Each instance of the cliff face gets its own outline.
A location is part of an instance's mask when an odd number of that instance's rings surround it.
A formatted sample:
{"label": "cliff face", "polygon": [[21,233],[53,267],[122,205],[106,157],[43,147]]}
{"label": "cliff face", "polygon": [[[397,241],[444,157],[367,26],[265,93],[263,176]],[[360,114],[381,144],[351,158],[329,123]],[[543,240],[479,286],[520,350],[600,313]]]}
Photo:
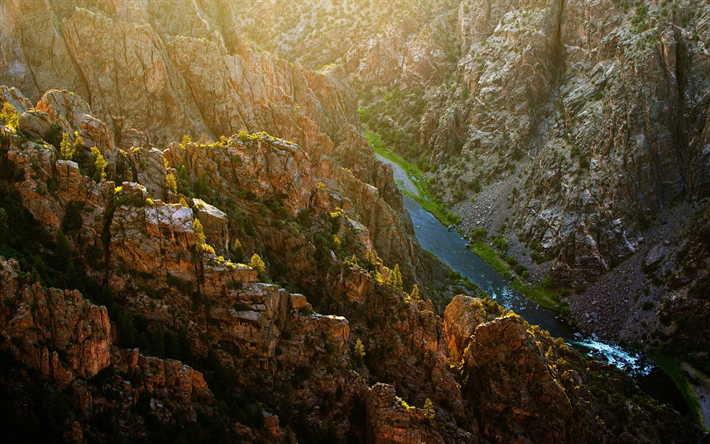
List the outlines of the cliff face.
{"label": "cliff face", "polygon": [[[150,441],[166,436],[202,434],[202,439],[279,441],[294,432],[302,442],[331,442],[347,435],[368,442],[481,442],[522,435],[570,442],[601,442],[637,425],[613,430],[593,415],[613,410],[602,393],[595,399],[583,389],[588,369],[575,360],[578,389],[555,382],[568,370],[555,353],[575,354],[490,302],[461,296],[454,299],[442,321],[431,300],[416,300],[406,293],[379,257],[377,236],[405,259],[416,253],[392,242],[406,233],[397,215],[402,200],[391,184],[391,170],[372,172],[385,194],[341,168],[329,179],[330,190],[313,175],[311,155],[296,144],[261,133],[201,145],[186,141],[162,150],[137,148],[122,152],[111,143],[105,123],[77,111],[88,108],[77,96],[54,90],[41,99],[42,109],[26,109],[16,125],[2,127],[0,247],[19,261],[1,261],[4,297],[0,329],[9,369],[0,375],[8,392],[7,401],[28,406],[16,415],[19,437],[36,428],[35,415],[48,415],[47,433],[77,442],[102,441],[113,433]],[[699,439],[696,429],[670,411],[672,428],[658,428],[658,418],[629,397],[627,408],[645,415],[639,424],[657,436],[687,442]],[[74,130],[85,140],[70,157],[43,140],[32,142],[14,133],[36,131],[43,125]],[[101,151],[107,162],[108,177],[122,180],[121,187],[92,170]],[[46,382],[47,402],[21,388],[36,386],[31,377]],[[5,95],[19,105],[26,103],[16,90],[6,89]],[[252,258],[251,266],[238,263],[256,253],[262,253],[267,266]],[[83,291],[44,288],[42,282]],[[584,391],[581,405],[569,390]],[[100,146],[88,158],[86,144]],[[516,417],[504,414],[515,405]],[[682,423],[685,434],[673,434]],[[547,345],[555,349],[541,357]]]}
{"label": "cliff face", "polygon": [[[353,132],[354,114],[347,103],[352,94],[338,77],[343,75],[337,69],[316,74],[309,73],[267,53],[259,53],[234,36],[240,34],[236,24],[229,20],[230,7],[217,14],[220,5],[209,5],[212,11],[202,9],[199,3],[184,3],[175,8],[172,2],[152,2],[129,6],[120,2],[80,2],[48,3],[9,2],[3,5],[3,17],[9,17],[1,32],[6,43],[2,82],[16,86],[34,102],[49,89],[67,89],[86,99],[94,115],[108,124],[119,147],[162,145],[181,138],[183,134],[213,139],[245,130],[251,132],[264,131],[291,140],[303,142],[303,134],[298,128],[301,119],[313,120],[333,140],[347,139],[339,133]],[[44,20],[48,23],[36,32],[26,31],[32,24]],[[217,26],[210,24],[210,11],[222,17]],[[38,60],[46,54],[54,55],[50,60]],[[192,22],[195,17],[200,26]],[[336,93],[338,87],[346,89]]]}
{"label": "cliff face", "polygon": [[[314,73],[248,45],[240,35],[232,6],[208,2],[173,5],[171,1],[128,5],[121,2],[78,2],[46,3],[7,2],[0,7],[8,19],[0,30],[4,43],[1,81],[15,86],[33,101],[41,99],[36,108],[23,117],[23,131],[41,139],[54,123],[72,134],[76,130],[88,142],[99,147],[113,169],[119,156],[116,149],[163,147],[187,134],[204,143],[241,132],[263,132],[295,142],[310,155],[310,167],[303,173],[311,183],[293,183],[286,194],[309,194],[318,180],[342,190],[344,200],[357,201],[355,209],[373,235],[374,246],[388,263],[400,263],[407,282],[425,285],[437,271],[410,236],[413,231],[389,172],[376,162],[360,133],[355,95],[341,66],[328,67]],[[164,187],[161,156],[153,157],[154,167],[140,171],[150,158],[134,152],[128,162],[135,166],[125,178],[143,183],[152,194]],[[209,166],[215,192],[232,185],[216,179],[215,172],[232,168],[232,158],[211,160],[204,166],[192,153],[169,160],[186,165],[193,181]],[[296,212],[304,208],[303,202],[284,201]],[[37,32],[29,32],[32,23],[43,20],[47,22]],[[281,180],[286,180],[291,165],[281,163]],[[245,174],[254,170],[238,168],[228,176]],[[354,173],[354,179],[338,172],[341,166]],[[43,93],[58,87],[73,93],[57,92]],[[393,227],[395,233],[384,234],[383,226]],[[50,64],[44,54],[53,54]],[[23,103],[22,112],[32,108]]]}
{"label": "cliff face", "polygon": [[[694,439],[691,434],[681,438],[684,431],[681,424],[672,420],[660,427],[648,427],[666,414],[659,410],[652,413],[634,402],[623,402],[605,390],[621,390],[627,397],[640,391],[627,381],[615,367],[590,361],[588,368],[562,340],[551,338],[548,332],[528,324],[520,317],[503,309],[493,302],[458,295],[447,308],[445,316],[446,335],[449,343],[462,350],[457,363],[462,375],[462,393],[467,402],[473,427],[491,442],[503,436],[527,436],[530,442],[617,442],[664,441],[668,433],[679,439]],[[609,438],[608,430],[612,430],[616,438]]]}
{"label": "cliff face", "polygon": [[[666,258],[655,273],[628,270],[610,273],[631,258],[639,265],[660,241],[670,256],[687,241],[692,222],[683,219],[685,203],[707,207],[708,29],[708,5],[703,2],[648,2],[633,5],[620,2],[496,2],[464,1],[445,6],[440,15],[426,18],[426,26],[413,27],[405,20],[394,20],[367,43],[355,47],[347,61],[351,76],[365,82],[359,86],[363,121],[399,153],[419,165],[432,193],[463,219],[460,228],[469,233],[478,226],[507,239],[511,250],[503,252],[529,268],[531,280],[537,282],[549,274],[555,286],[578,289],[585,296],[571,301],[572,314],[588,328],[634,341],[647,339],[647,335],[674,335],[667,327],[661,327],[657,313],[650,317],[638,307],[627,316],[615,314],[595,327],[588,313],[597,311],[591,304],[628,307],[642,298],[649,304],[661,305],[662,301],[689,292],[694,283],[686,278],[669,281],[672,274],[686,275],[681,262]],[[417,42],[429,42],[417,59],[435,67],[429,80],[412,84],[402,62]],[[431,27],[452,17],[455,40],[441,46],[458,61],[455,67],[433,56],[442,40],[427,41]],[[632,286],[626,283],[629,271],[635,274]],[[670,223],[669,230],[657,228]]]}
{"label": "cliff face", "polygon": [[[439,169],[432,175],[434,193],[461,215],[468,230],[481,225],[494,232],[505,219],[490,216],[499,212],[510,219],[502,231],[528,245],[537,245],[537,254],[555,261],[551,274],[557,284],[571,286],[595,279],[637,251],[644,231],[661,210],[686,197],[706,197],[708,160],[705,151],[707,127],[707,5],[701,2],[622,4],[610,1],[591,4],[570,2],[531,2],[525,3],[464,1],[451,6],[456,16],[456,48],[461,48],[456,69],[443,83],[434,76],[430,81],[411,86],[406,72],[400,69],[378,82],[380,64],[362,49],[352,53],[360,67],[350,70],[371,85],[386,84],[402,89],[402,104],[393,108],[375,92],[375,102],[367,114],[368,125],[399,145],[400,132],[413,135],[411,143],[401,146],[401,152]],[[405,37],[394,38],[391,30],[378,35],[368,47],[387,47],[390,60],[402,60],[413,45],[427,37],[428,28],[411,29],[393,24]],[[482,188],[478,201],[498,208],[486,213],[467,200]],[[418,58],[447,73],[446,63],[425,55]],[[423,111],[414,106],[420,86],[425,86]],[[433,27],[448,15],[430,19]],[[428,51],[432,55],[437,45],[428,44]],[[398,68],[403,63],[387,63]]]}
{"label": "cliff face", "polygon": [[[0,5],[0,80],[18,88],[1,88],[0,104],[10,103],[19,115],[3,115],[0,130],[0,330],[2,409],[15,425],[1,432],[11,437],[51,435],[56,441],[103,442],[114,436],[140,441],[281,442],[297,438],[299,442],[552,442],[700,442],[701,434],[693,424],[646,398],[621,374],[592,361],[589,366],[560,342],[489,301],[458,295],[440,318],[435,303],[450,284],[445,269],[420,250],[390,170],[375,160],[360,133],[356,95],[342,66],[329,66],[314,73],[259,50],[242,38],[237,2],[9,1]],[[424,28],[422,15],[403,17],[384,33],[388,38],[348,52],[347,64],[357,64],[359,79],[381,85],[394,81],[411,88],[435,85],[442,77],[450,89],[454,40],[445,37],[458,25],[468,55],[486,46],[478,30],[514,9],[505,3],[499,11],[467,3],[454,11],[447,2],[434,9],[444,13]],[[534,4],[524,17],[527,36],[538,39],[525,60],[559,53],[561,4]],[[437,135],[451,123],[465,134],[464,118],[455,112],[434,118],[450,98],[432,102],[424,119]],[[515,90],[521,106],[509,114],[522,135],[531,132],[535,99]],[[476,86],[486,74],[473,58],[468,95],[503,100],[507,93]],[[432,159],[447,151],[446,138],[432,137]],[[523,62],[511,79],[520,82],[534,77]],[[495,120],[501,116],[479,106],[477,118]],[[478,31],[464,32],[462,22],[471,14]],[[557,84],[539,80],[542,97]],[[421,298],[414,296],[413,284],[419,284]]]}

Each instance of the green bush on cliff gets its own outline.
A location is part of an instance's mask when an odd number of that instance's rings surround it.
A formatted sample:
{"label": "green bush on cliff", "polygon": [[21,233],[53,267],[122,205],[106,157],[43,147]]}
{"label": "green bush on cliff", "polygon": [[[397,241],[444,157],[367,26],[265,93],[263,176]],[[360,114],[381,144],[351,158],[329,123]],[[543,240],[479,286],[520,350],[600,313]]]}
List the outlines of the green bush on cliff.
{"label": "green bush on cliff", "polygon": [[504,238],[500,237],[499,238],[495,238],[493,242],[493,246],[502,252],[506,252],[508,249],[508,244],[507,242]]}
{"label": "green bush on cliff", "polygon": [[14,107],[7,101],[3,106],[2,111],[0,111],[0,123],[9,127],[15,133],[19,125],[19,119]]}
{"label": "green bush on cliff", "polygon": [[251,259],[250,265],[258,274],[260,279],[264,280],[266,277],[266,265],[258,254],[254,254]]}
{"label": "green bush on cliff", "polygon": [[171,173],[167,175],[166,180],[166,185],[167,189],[173,193],[177,193],[177,182],[174,175]]}
{"label": "green bush on cliff", "polygon": [[552,286],[552,280],[550,276],[548,276],[550,275],[546,276],[541,280],[540,285],[543,288],[551,288]]}
{"label": "green bush on cliff", "polygon": [[356,343],[353,349],[352,355],[353,359],[352,361],[355,368],[360,368],[364,367],[364,359],[366,355],[364,344],[362,343],[361,339],[357,339]]}
{"label": "green bush on cliff", "polygon": [[90,169],[90,175],[95,182],[100,182],[102,178],[106,178],[106,174],[105,170],[108,165],[108,163],[103,156],[100,151],[97,147],[92,147],[91,150],[92,157],[92,161]]}

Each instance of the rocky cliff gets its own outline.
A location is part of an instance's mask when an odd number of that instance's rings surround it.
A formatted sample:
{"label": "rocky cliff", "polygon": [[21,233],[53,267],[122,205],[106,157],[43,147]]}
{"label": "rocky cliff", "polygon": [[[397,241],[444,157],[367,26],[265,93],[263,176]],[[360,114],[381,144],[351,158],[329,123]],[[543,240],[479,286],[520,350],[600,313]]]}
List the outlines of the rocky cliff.
{"label": "rocky cliff", "polygon": [[[556,287],[576,288],[580,292],[632,257],[643,259],[652,248],[643,243],[657,236],[658,225],[672,224],[671,231],[686,232],[686,221],[672,213],[687,214],[680,204],[695,201],[702,209],[707,205],[708,9],[706,2],[531,2],[527,3],[464,1],[444,7],[439,15],[426,18],[427,26],[413,27],[396,20],[365,44],[357,45],[347,62],[351,77],[363,80],[360,90],[362,120],[400,154],[418,164],[432,194],[463,219],[461,227],[466,233],[483,226],[494,237],[506,237],[511,250],[503,252],[527,267],[534,283],[549,275]],[[613,306],[619,298],[639,300],[636,291],[652,292],[655,305],[668,298],[666,286],[648,276],[636,276],[641,283],[628,286],[614,274],[585,294],[587,303],[572,301],[572,311],[578,320],[584,320],[592,300]],[[612,328],[591,327],[616,336],[622,328],[624,338],[633,342],[656,328],[641,326],[639,309],[632,318],[611,320]],[[420,43],[427,42],[416,57],[420,65],[434,66],[426,80],[412,83],[405,58]],[[454,41],[427,40],[433,28],[447,22]],[[456,57],[456,67],[436,56],[440,49]],[[657,316],[642,323],[658,325]]]}
{"label": "rocky cliff", "polygon": [[[457,41],[462,53],[455,74],[443,84],[432,82],[425,93],[428,105],[422,114],[409,113],[418,129],[417,148],[402,151],[439,169],[433,176],[436,194],[463,215],[469,229],[480,225],[494,232],[504,219],[480,213],[480,206],[468,202],[482,187],[483,193],[475,199],[498,207],[509,219],[507,235],[537,248],[537,254],[555,261],[551,274],[556,283],[569,286],[593,280],[637,251],[645,230],[664,207],[686,197],[703,197],[707,194],[705,146],[707,96],[707,6],[701,2],[657,2],[632,5],[615,2],[580,4],[569,2],[496,3],[465,1],[458,4]],[[371,112],[376,118],[368,124],[383,132],[407,131],[412,122],[396,116],[397,112],[378,117],[379,101]],[[405,74],[387,80],[398,86],[411,101],[416,95]],[[425,59],[443,68],[433,56]],[[389,41],[384,34],[378,41]]]}
{"label": "rocky cliff", "polygon": [[[385,236],[387,242],[406,233],[396,211],[402,203],[384,169],[384,195],[343,168],[331,177],[314,177],[311,155],[294,143],[262,133],[225,138],[210,144],[196,144],[186,139],[163,150],[139,148],[123,151],[101,136],[110,134],[103,122],[86,114],[76,115],[87,106],[76,95],[52,90],[40,102],[44,109],[30,108],[2,129],[0,252],[17,260],[1,260],[4,306],[0,324],[7,361],[2,374],[7,410],[21,404],[6,435],[32,439],[31,429],[72,442],[102,442],[115,435],[150,441],[183,435],[193,441],[218,439],[275,442],[295,436],[301,442],[334,442],[348,436],[359,442],[486,442],[504,437],[527,436],[573,442],[600,442],[646,426],[653,437],[674,438],[675,427],[686,427],[677,438],[684,442],[701,439],[697,430],[672,411],[669,428],[659,428],[649,400],[632,401],[633,390],[621,396],[633,411],[646,412],[639,425],[614,428],[594,419],[596,413],[613,411],[602,392],[578,409],[583,425],[573,428],[575,398],[554,381],[568,369],[548,352],[544,359],[538,355],[549,344],[578,359],[563,343],[554,341],[488,301],[457,296],[441,319],[425,288],[415,297],[404,291],[410,285],[379,257],[375,236]],[[69,126],[58,149],[45,140],[22,137],[48,125],[45,139],[62,130],[65,121]],[[501,376],[491,372],[490,356],[504,368],[530,368]],[[521,396],[532,396],[510,420],[506,412]],[[4,93],[20,110],[27,101],[14,89]],[[409,258],[417,252],[399,247],[390,250]],[[580,360],[574,370],[584,376],[588,371]],[[49,423],[39,424],[37,417],[49,417]],[[540,416],[539,422],[520,419]]]}
{"label": "rocky cliff", "polygon": [[[245,130],[248,134],[263,132],[295,143],[311,156],[306,175],[336,189],[342,198],[356,203],[355,211],[368,217],[363,222],[372,233],[375,247],[389,264],[400,263],[407,282],[427,286],[434,267],[411,238],[413,231],[389,172],[377,163],[360,134],[355,93],[339,65],[313,72],[253,47],[241,36],[233,6],[208,2],[184,4],[173,10],[172,2],[152,2],[129,6],[120,2],[78,2],[42,3],[11,2],[0,5],[7,20],[0,31],[5,43],[0,81],[15,86],[32,101],[41,100],[23,119],[23,131],[35,138],[43,138],[54,124],[63,132],[78,132],[88,145],[99,147],[113,169],[118,162],[120,179],[137,180],[154,192],[165,185],[161,178],[162,158],[132,151],[130,158],[114,152],[121,149],[162,147],[189,134],[199,147]],[[171,160],[176,168],[185,163],[190,182],[196,180],[206,165],[186,163],[193,160],[176,154]],[[232,157],[211,161],[210,169],[232,168]],[[310,193],[314,182],[293,184],[291,189],[298,193]],[[44,22],[40,30],[28,32],[34,22]],[[292,214],[304,208],[303,202],[293,203]],[[216,194],[228,183],[210,184]],[[16,110],[25,112],[33,108],[26,102]],[[280,175],[289,171],[290,165],[282,162]],[[340,167],[348,168],[354,175],[339,174]],[[384,234],[385,225],[397,232]],[[73,92],[49,92],[57,88]],[[53,54],[49,63],[44,54]],[[229,176],[246,172],[235,170]],[[126,169],[132,163],[139,168]]]}
{"label": "rocky cliff", "polygon": [[[704,438],[696,425],[648,398],[623,374],[596,362],[586,362],[564,344],[486,299],[456,296],[442,315],[440,307],[451,288],[447,270],[420,250],[390,169],[375,160],[361,134],[356,95],[342,66],[330,66],[314,72],[266,52],[244,39],[238,23],[244,17],[236,2],[9,1],[1,5],[0,81],[12,86],[0,89],[0,274],[3,303],[0,312],[2,415],[11,424],[0,431],[8,440],[102,442],[118,439],[137,441],[304,442],[699,442]],[[458,41],[469,55],[485,41],[484,23],[506,20],[515,5],[500,5],[501,11],[441,2],[430,25],[421,13],[404,16],[384,31],[386,42],[375,40],[344,55],[360,81],[411,88],[460,88],[458,77],[451,77]],[[538,5],[520,13],[528,34],[537,33],[526,60],[565,52],[559,44],[565,14],[561,4]],[[453,99],[442,96],[426,105],[426,127],[445,135],[447,123],[464,123],[457,113],[435,114]],[[535,128],[534,101],[518,90],[521,109],[511,119],[523,135]],[[444,158],[460,128],[432,144],[431,161]],[[473,76],[466,94],[505,98],[499,90],[477,91]],[[537,79],[540,97],[553,94],[559,83]],[[524,63],[514,81],[534,78]],[[499,119],[490,110],[478,109],[480,119]],[[470,15],[477,31],[465,31],[463,24]],[[419,90],[416,106],[432,93]],[[553,60],[542,75],[560,70]],[[322,3],[352,9],[352,3]]]}

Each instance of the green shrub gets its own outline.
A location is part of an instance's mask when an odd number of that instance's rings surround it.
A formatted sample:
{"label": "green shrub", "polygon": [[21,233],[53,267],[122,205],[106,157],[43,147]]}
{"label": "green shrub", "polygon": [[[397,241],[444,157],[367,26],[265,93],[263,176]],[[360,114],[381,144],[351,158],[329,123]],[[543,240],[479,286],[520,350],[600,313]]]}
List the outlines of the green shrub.
{"label": "green shrub", "polygon": [[171,173],[167,175],[166,182],[167,189],[174,193],[177,193],[177,182],[174,175]]}
{"label": "green shrub", "polygon": [[70,202],[67,206],[62,224],[62,232],[67,233],[80,230],[83,225],[83,218],[81,213],[83,212],[85,206],[85,202]]}
{"label": "green shrub", "polygon": [[478,240],[486,237],[488,233],[486,229],[482,227],[476,227],[471,233],[471,239],[476,240]]}
{"label": "green shrub", "polygon": [[251,268],[255,270],[262,279],[266,277],[266,268],[265,264],[261,258],[258,254],[254,254],[251,259],[250,264]]}
{"label": "green shrub", "polygon": [[108,163],[103,156],[100,151],[97,147],[92,147],[91,150],[92,157],[92,161],[90,170],[90,174],[94,181],[98,183],[101,179],[106,177],[105,169],[108,165]]}
{"label": "green shrub", "polygon": [[13,132],[15,132],[19,126],[19,119],[14,107],[7,101],[3,106],[2,111],[0,111],[0,124],[10,127]]}
{"label": "green shrub", "polygon": [[541,287],[546,288],[551,288],[553,283],[551,277],[548,275],[541,280],[540,285]]}

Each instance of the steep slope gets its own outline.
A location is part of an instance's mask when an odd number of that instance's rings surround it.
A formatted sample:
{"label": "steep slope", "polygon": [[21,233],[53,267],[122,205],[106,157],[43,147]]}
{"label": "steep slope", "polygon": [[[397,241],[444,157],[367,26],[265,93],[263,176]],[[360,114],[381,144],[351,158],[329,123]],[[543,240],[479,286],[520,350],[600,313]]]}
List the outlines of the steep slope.
{"label": "steep slope", "polygon": [[[201,144],[244,131],[251,133],[264,131],[276,137],[294,141],[311,155],[313,175],[327,184],[343,183],[343,196],[353,202],[358,213],[368,217],[362,221],[372,233],[376,248],[388,263],[400,263],[406,282],[427,286],[434,273],[446,273],[425,256],[411,237],[413,231],[389,172],[376,162],[361,135],[356,113],[356,97],[341,67],[330,67],[317,72],[308,71],[267,53],[258,52],[243,41],[228,5],[185,3],[175,10],[170,9],[173,2],[151,2],[134,6],[118,2],[41,3],[9,2],[0,6],[8,20],[0,32],[7,44],[0,80],[16,86],[35,101],[46,91],[59,87],[76,92],[77,97],[45,98],[53,107],[74,107],[74,122],[62,122],[63,131],[79,131],[87,138],[82,117],[91,107],[91,114],[104,121],[109,134],[101,134],[110,150],[137,147],[163,146],[188,134]],[[52,123],[43,115],[31,123],[33,137],[44,137]],[[60,57],[51,64],[39,63],[35,58],[55,47]],[[48,24],[38,32],[26,33],[25,28],[35,20],[46,20]],[[338,167],[348,168],[355,177],[340,174]],[[38,111],[47,112],[48,105],[40,105]],[[210,184],[217,194],[221,186]],[[114,156],[105,154],[112,166]],[[190,180],[197,180],[200,170]]]}
{"label": "steep slope", "polygon": [[[464,1],[452,6],[455,11],[456,46],[461,54],[455,72],[433,56],[438,45],[431,42],[418,58],[436,66],[435,72],[450,73],[413,84],[402,69],[387,75],[384,89],[376,79],[382,66],[396,66],[419,41],[425,40],[430,28],[407,29],[399,25],[403,37],[393,38],[390,31],[378,33],[371,47],[387,47],[389,64],[363,54],[365,50],[353,50],[357,64],[348,66],[352,77],[366,80],[360,91],[362,120],[390,146],[419,166],[432,194],[464,220],[460,227],[468,233],[482,226],[494,237],[505,237],[510,247],[502,256],[513,255],[536,283],[549,275],[556,287],[576,288],[580,292],[632,256],[645,256],[652,248],[645,244],[665,221],[671,221],[670,231],[687,232],[683,218],[673,217],[674,207],[684,201],[697,201],[701,210],[707,205],[707,183],[708,33],[708,6],[703,2],[533,2],[529,3]],[[634,285],[619,294],[586,294],[588,304],[572,303],[573,313],[581,321],[592,299],[609,306],[619,299],[637,299],[636,291],[651,285],[656,305],[669,296],[659,279],[641,275],[642,287]],[[625,338],[633,342],[654,329],[637,326],[643,333],[625,333]],[[619,332],[626,321],[616,322],[601,332]],[[444,10],[441,16],[430,18],[431,27],[450,16]]]}
{"label": "steep slope", "polygon": [[[375,160],[362,137],[355,93],[342,66],[329,66],[315,73],[263,52],[244,40],[236,23],[241,10],[230,2],[10,1],[2,4],[1,80],[21,89],[2,88],[1,102],[11,104],[19,115],[5,107],[0,137],[0,256],[2,287],[3,412],[17,425],[3,430],[6,436],[30,439],[32,430],[46,430],[57,440],[104,442],[110,439],[247,442],[292,440],[294,431],[299,442],[550,442],[701,442],[698,427],[647,398],[623,374],[576,356],[567,346],[485,299],[456,297],[441,319],[436,306],[450,290],[447,272],[419,248],[390,170]],[[468,2],[459,6],[442,3],[430,25],[419,12],[385,30],[386,42],[348,50],[347,67],[357,66],[359,81],[433,90],[416,92],[418,103],[438,91],[440,101],[429,101],[424,119],[434,134],[428,159],[436,162],[453,154],[466,133],[461,114],[439,112],[458,100],[436,86],[442,77],[447,88],[458,88],[458,77],[452,77],[455,40],[445,37],[470,15],[497,33],[496,16],[516,15],[514,5],[501,4],[498,12]],[[523,140],[535,132],[537,104],[554,95],[556,80],[539,80],[527,64],[561,53],[563,4],[533,4],[519,16],[526,35],[537,39],[514,69],[509,82],[530,82],[541,95],[530,98],[516,90],[519,109],[504,113],[476,107],[477,118],[490,123],[508,115]],[[507,94],[494,88],[478,90],[474,58],[469,96],[504,101]],[[479,34],[460,31],[468,55],[487,45]],[[559,69],[557,59],[544,67],[542,77]],[[415,297],[413,284],[419,283],[424,299]]]}
{"label": "steep slope", "polygon": [[[485,3],[461,2],[458,19],[459,40],[463,53],[455,77],[443,86],[429,89],[425,100],[428,106],[421,118],[414,112],[419,130],[418,150],[403,152],[437,167],[432,188],[443,201],[453,205],[474,195],[470,190],[485,189],[480,199],[487,203],[491,197],[514,189],[511,199],[499,199],[497,204],[510,219],[508,235],[538,246],[540,256],[556,260],[551,274],[556,283],[571,286],[595,278],[635,252],[647,225],[662,208],[684,197],[705,196],[707,161],[703,153],[707,100],[706,6],[699,2],[641,4],[634,6],[601,1],[591,5],[555,2],[532,3],[521,7],[512,3],[497,3],[493,8]],[[454,207],[472,229],[477,220],[492,233],[504,219],[479,216],[471,203],[463,202]],[[378,116],[376,103],[367,124],[381,130],[383,116]],[[409,122],[394,118],[395,130],[408,131]],[[402,79],[398,85],[407,97],[417,97]]]}
{"label": "steep slope", "polygon": [[[59,440],[103,442],[116,435],[146,442],[168,439],[277,442],[295,435],[300,442],[411,442],[489,442],[524,435],[536,443],[554,436],[565,442],[608,442],[622,434],[642,430],[654,440],[700,442],[698,429],[670,410],[662,427],[655,405],[637,391],[613,388],[614,404],[605,390],[591,396],[583,387],[595,381],[581,360],[560,342],[553,345],[574,360],[583,402],[577,409],[582,425],[572,426],[568,404],[579,399],[558,385],[553,398],[537,393],[567,369],[551,355],[541,358],[540,350],[554,342],[548,337],[489,301],[458,296],[448,308],[446,322],[436,315],[433,302],[404,292],[398,272],[382,264],[366,226],[356,220],[358,206],[378,193],[343,169],[329,191],[313,179],[310,156],[294,143],[256,133],[201,146],[188,141],[159,149],[108,150],[112,143],[98,139],[110,166],[106,176],[123,180],[121,187],[101,176],[100,148],[87,153],[83,143],[70,154],[68,141],[58,149],[41,139],[34,142],[13,133],[33,130],[27,123],[76,124],[69,111],[81,105],[78,96],[52,90],[40,101],[46,110],[29,109],[2,130],[0,165],[0,254],[17,259],[0,261],[4,302],[0,324],[6,358],[1,374],[6,392],[4,410],[20,403],[24,407],[8,416],[17,420],[4,436],[34,439],[31,430],[42,430]],[[542,419],[540,429],[505,413],[529,392],[556,414]],[[505,368],[528,359],[535,363],[532,372],[494,375],[483,359],[492,352]],[[593,415],[612,415],[619,402],[633,410],[634,425],[607,425]],[[84,113],[80,121],[93,122],[97,134],[109,134],[104,123]],[[494,332],[513,320],[520,331],[517,337]],[[450,319],[449,311],[469,311],[482,318]],[[4,91],[18,106],[27,103],[16,90]],[[348,189],[358,189],[361,199],[345,200]],[[490,395],[481,400],[489,384],[501,386]],[[251,255],[250,266],[238,263]],[[95,142],[85,129],[86,142]],[[265,267],[257,252],[269,260]],[[539,379],[544,369],[552,376]],[[290,291],[271,282],[281,281]],[[43,425],[36,417],[50,418]]]}

